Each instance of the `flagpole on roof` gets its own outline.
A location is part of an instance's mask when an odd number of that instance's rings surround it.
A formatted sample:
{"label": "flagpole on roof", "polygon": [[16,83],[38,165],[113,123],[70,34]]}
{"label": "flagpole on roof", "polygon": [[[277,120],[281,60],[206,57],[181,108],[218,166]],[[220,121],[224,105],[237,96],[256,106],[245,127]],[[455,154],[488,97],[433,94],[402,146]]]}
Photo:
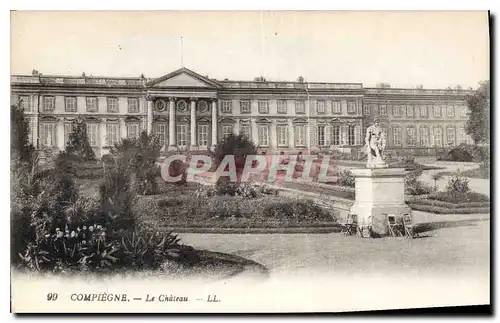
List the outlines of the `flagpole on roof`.
{"label": "flagpole on roof", "polygon": [[181,35],[180,39],[181,55],[180,59],[181,57],[181,67],[184,67],[183,60],[183,38]]}

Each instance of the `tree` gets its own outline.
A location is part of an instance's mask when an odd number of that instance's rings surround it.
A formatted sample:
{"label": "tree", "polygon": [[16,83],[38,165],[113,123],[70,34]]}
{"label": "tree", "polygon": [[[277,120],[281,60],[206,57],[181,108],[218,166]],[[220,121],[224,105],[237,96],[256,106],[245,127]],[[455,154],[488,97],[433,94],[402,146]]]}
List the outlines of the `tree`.
{"label": "tree", "polygon": [[472,95],[468,95],[466,99],[469,111],[469,118],[466,124],[465,129],[466,133],[471,136],[476,144],[484,143],[489,144],[490,138],[490,81],[482,81],[477,91]]}
{"label": "tree", "polygon": [[24,163],[30,163],[33,161],[35,148],[29,142],[29,122],[24,112],[24,110],[15,105],[11,105],[11,160],[15,163],[19,162]]}
{"label": "tree", "polygon": [[[253,142],[244,134],[229,134],[219,141],[215,147],[214,152],[215,166],[218,167],[225,157],[227,155],[232,155],[234,156],[236,171],[238,175],[241,174],[245,165],[247,156],[257,154],[257,148]],[[222,182],[227,182],[228,179],[221,177]]]}
{"label": "tree", "polygon": [[138,138],[124,139],[111,148],[111,152],[120,166],[132,175],[133,179],[131,184],[132,189],[136,189],[139,194],[143,195],[156,194],[158,187],[156,180],[159,167],[156,163],[157,159],[160,155],[161,145],[158,136],[143,131]]}
{"label": "tree", "polygon": [[73,130],[70,134],[66,147],[66,153],[77,157],[83,160],[95,160],[95,154],[93,150],[90,145],[87,134],[86,122],[82,119],[77,119],[72,123]]}

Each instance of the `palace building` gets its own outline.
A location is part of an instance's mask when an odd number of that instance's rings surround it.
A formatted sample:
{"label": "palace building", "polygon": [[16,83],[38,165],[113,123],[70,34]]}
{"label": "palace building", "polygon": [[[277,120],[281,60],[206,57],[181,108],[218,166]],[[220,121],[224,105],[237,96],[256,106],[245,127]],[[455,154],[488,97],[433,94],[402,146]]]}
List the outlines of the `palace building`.
{"label": "palace building", "polygon": [[376,116],[380,118],[382,127],[386,129],[388,150],[410,150],[417,154],[431,154],[436,148],[454,146],[464,142],[472,142],[464,130],[468,110],[465,98],[473,90],[445,89],[399,89],[387,87],[366,88],[360,83],[306,82],[301,78],[294,82],[267,81],[261,78],[249,81],[215,80],[198,74],[185,67],[158,78],[149,79],[142,76],[138,78],[81,76],[48,76],[34,71],[32,75],[11,75],[12,104],[19,104],[29,116],[32,142],[39,149],[63,150],[72,129],[72,123],[78,116],[85,119],[90,143],[98,157],[107,154],[111,145],[123,138],[137,137],[142,130],[158,135],[165,151],[190,151],[208,150],[220,139],[230,133],[246,133],[258,146],[260,151],[294,153],[301,151],[305,153],[332,150],[355,153],[364,145],[364,132]]}

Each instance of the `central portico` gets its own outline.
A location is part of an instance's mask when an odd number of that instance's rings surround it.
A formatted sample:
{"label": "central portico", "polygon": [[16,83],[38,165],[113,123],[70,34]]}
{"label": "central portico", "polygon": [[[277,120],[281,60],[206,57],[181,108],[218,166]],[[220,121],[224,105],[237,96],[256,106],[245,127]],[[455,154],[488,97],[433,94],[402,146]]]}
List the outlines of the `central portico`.
{"label": "central portico", "polygon": [[[168,138],[168,142],[163,141],[163,150],[172,151],[183,151],[208,150],[217,143],[217,105],[218,91],[221,87],[220,83],[202,76],[186,68],[182,68],[160,78],[155,79],[147,83],[147,132],[157,134],[164,138]],[[164,135],[168,128],[168,136]]]}

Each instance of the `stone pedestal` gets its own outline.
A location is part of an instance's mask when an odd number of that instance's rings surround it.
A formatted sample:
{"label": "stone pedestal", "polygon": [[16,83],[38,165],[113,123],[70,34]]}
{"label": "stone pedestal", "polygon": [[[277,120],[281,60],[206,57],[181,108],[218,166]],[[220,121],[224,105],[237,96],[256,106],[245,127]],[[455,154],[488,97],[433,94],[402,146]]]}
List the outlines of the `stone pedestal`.
{"label": "stone pedestal", "polygon": [[398,217],[406,213],[410,213],[410,209],[405,203],[405,188],[404,184],[405,172],[404,168],[368,168],[364,169],[353,169],[352,172],[355,177],[355,189],[356,199],[350,210],[350,214],[356,214],[360,225],[369,225],[375,235],[388,235],[387,220],[387,215],[392,214]]}

